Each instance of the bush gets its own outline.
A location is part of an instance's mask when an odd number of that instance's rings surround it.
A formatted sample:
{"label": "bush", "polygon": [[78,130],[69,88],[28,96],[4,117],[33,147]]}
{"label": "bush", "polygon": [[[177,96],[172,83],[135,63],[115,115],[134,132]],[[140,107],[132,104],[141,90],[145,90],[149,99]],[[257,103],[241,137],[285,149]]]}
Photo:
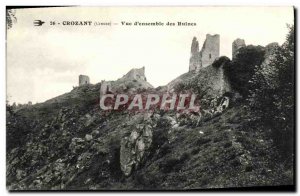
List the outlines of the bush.
{"label": "bush", "polygon": [[113,176],[117,178],[118,178],[123,175],[122,174],[120,163],[120,138],[116,137],[110,140],[109,145],[110,163],[109,168],[112,175]]}
{"label": "bush", "polygon": [[280,151],[282,156],[288,158],[293,157],[294,139],[294,118],[295,112],[294,108],[295,104],[294,95],[295,97],[294,87],[295,83],[294,76],[295,65],[294,64],[294,26],[289,27],[290,31],[284,44],[276,50],[273,57],[267,65],[263,67],[257,67],[256,72],[251,81],[255,88],[251,91],[251,95],[249,101],[251,107],[256,113],[258,123],[266,129],[271,129],[271,136],[276,146]]}
{"label": "bush", "polygon": [[183,165],[183,164],[186,160],[190,158],[190,154],[186,152],[184,153],[178,158],[176,158],[172,157],[168,159],[164,162],[159,165],[159,167],[162,171],[162,172],[166,173],[170,173],[172,171],[176,171],[180,170]]}
{"label": "bush", "polygon": [[265,51],[263,47],[259,46],[254,46],[250,45],[239,49],[239,52],[235,58],[231,62],[224,65],[224,71],[233,89],[240,93],[243,97],[247,97],[249,95],[249,91],[252,87],[250,82],[249,84],[250,79],[252,78],[255,72],[255,67],[261,65],[264,59]]}
{"label": "bush", "polygon": [[223,65],[230,63],[230,59],[229,58],[225,56],[221,56],[221,57],[215,60],[212,64],[212,66],[218,68],[222,66]]}

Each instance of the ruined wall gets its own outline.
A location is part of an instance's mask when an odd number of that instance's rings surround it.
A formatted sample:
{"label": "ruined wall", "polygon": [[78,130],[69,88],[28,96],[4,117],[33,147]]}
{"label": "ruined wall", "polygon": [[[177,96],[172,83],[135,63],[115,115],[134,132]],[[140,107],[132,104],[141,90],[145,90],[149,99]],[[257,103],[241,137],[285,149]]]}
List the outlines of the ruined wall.
{"label": "ruined wall", "polygon": [[79,75],[79,86],[86,85],[86,84],[90,84],[90,80],[88,76],[84,75]]}
{"label": "ruined wall", "polygon": [[116,81],[112,82],[112,86],[113,90],[127,90],[131,89],[135,90],[138,89],[142,89],[153,88],[153,86],[148,82],[147,82],[145,74],[145,67],[141,67],[143,68],[136,69],[132,69],[126,74],[122,77],[120,78]]}
{"label": "ruined wall", "polygon": [[241,48],[246,46],[245,41],[243,39],[237,38],[232,44],[232,59],[236,57],[235,56],[238,54],[238,50]]}
{"label": "ruined wall", "polygon": [[188,72],[171,81],[167,86],[167,90],[170,92],[174,92],[174,91],[178,85],[183,84],[190,86],[194,86],[196,84],[199,91],[201,95],[204,99],[208,99],[217,97],[221,97],[224,93],[229,92],[231,92],[231,87],[229,81],[224,72],[224,66],[227,62],[223,62],[220,66],[216,66],[213,64],[203,68],[196,74],[192,73],[193,72]]}
{"label": "ruined wall", "polygon": [[219,67],[215,67],[211,65],[210,65],[202,69],[201,70],[197,76],[201,83],[201,90],[207,95],[203,98],[216,97],[218,97],[223,95],[226,92],[230,92],[231,90],[230,84],[227,78],[224,73],[223,65]]}
{"label": "ruined wall", "polygon": [[199,44],[196,37],[194,37],[192,41],[191,50],[191,54],[189,64],[189,71],[193,71],[198,69],[201,66],[200,59]]}
{"label": "ruined wall", "polygon": [[145,72],[145,67],[143,67],[139,69],[132,69],[122,78],[131,79],[142,80],[146,81]]}
{"label": "ruined wall", "polygon": [[207,34],[206,37],[206,39],[200,52],[201,58],[201,67],[205,67],[213,63],[215,59],[219,57],[220,53],[220,37],[218,34],[214,35]]}
{"label": "ruined wall", "polygon": [[189,65],[189,71],[198,71],[202,68],[212,64],[214,60],[218,58],[220,54],[220,37],[218,34],[214,35],[206,34],[206,39],[200,52],[199,49],[199,44],[196,37],[193,38],[191,48],[191,55]]}

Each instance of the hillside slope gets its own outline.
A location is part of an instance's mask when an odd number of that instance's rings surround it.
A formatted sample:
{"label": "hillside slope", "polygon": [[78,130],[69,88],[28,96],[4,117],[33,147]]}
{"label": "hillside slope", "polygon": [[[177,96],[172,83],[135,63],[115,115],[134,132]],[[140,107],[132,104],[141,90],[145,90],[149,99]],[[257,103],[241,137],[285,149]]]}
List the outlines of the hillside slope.
{"label": "hillside slope", "polygon": [[[100,85],[96,84],[79,87],[66,94],[43,103],[34,105],[15,112],[11,111],[7,113],[7,186],[9,190],[79,190],[111,190],[116,189],[129,190],[133,189],[146,190],[169,189],[194,189],[286,185],[293,184],[293,171],[291,165],[287,171],[287,163],[278,162],[272,146],[272,142],[266,135],[266,130],[253,129],[250,118],[252,114],[241,104],[233,103],[223,112],[205,119],[200,123],[193,116],[185,115],[178,116],[173,111],[149,114],[122,112],[101,112],[98,104]],[[142,142],[150,144],[132,154],[128,148],[128,142],[135,144]],[[133,170],[128,175],[124,175],[124,168],[129,168]],[[139,135],[139,139],[131,141],[133,132]],[[149,131],[149,135],[145,137],[145,130]],[[135,164],[131,165],[134,160]]]}

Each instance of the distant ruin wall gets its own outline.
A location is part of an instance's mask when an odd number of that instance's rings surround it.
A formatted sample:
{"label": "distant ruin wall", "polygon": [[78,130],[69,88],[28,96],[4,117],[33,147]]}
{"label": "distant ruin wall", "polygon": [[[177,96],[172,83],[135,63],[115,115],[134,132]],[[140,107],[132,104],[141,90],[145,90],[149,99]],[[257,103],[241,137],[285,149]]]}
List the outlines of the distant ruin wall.
{"label": "distant ruin wall", "polygon": [[220,37],[218,34],[214,35],[207,34],[206,37],[206,39],[200,52],[201,54],[201,65],[202,67],[206,67],[214,62],[214,60],[218,58],[220,54]]}
{"label": "distant ruin wall", "polygon": [[202,47],[201,51],[199,51],[199,44],[196,37],[193,38],[191,48],[191,55],[189,65],[189,71],[198,71],[202,68],[212,64],[214,60],[218,58],[220,54],[220,37],[218,34],[214,35],[206,34],[206,39]]}
{"label": "distant ruin wall", "polygon": [[79,75],[79,86],[86,85],[86,84],[90,84],[90,80],[88,76],[84,75]]}
{"label": "distant ruin wall", "polygon": [[246,46],[245,41],[242,39],[239,38],[235,40],[234,41],[232,44],[232,59],[235,58],[238,53],[238,50],[241,48]]}
{"label": "distant ruin wall", "polygon": [[122,77],[125,79],[129,79],[142,80],[147,81],[145,75],[145,67],[143,67],[139,69],[132,69],[124,76]]}
{"label": "distant ruin wall", "polygon": [[211,65],[208,66],[202,69],[198,76],[197,76],[201,82],[201,90],[206,94],[205,97],[214,97],[221,96],[226,92],[230,92],[231,88],[228,80],[224,73],[224,71],[223,66],[219,67],[214,67]]}
{"label": "distant ruin wall", "polygon": [[191,49],[191,53],[189,65],[189,71],[197,70],[201,65],[200,58],[199,48],[199,44],[196,37],[194,37],[192,41]]}

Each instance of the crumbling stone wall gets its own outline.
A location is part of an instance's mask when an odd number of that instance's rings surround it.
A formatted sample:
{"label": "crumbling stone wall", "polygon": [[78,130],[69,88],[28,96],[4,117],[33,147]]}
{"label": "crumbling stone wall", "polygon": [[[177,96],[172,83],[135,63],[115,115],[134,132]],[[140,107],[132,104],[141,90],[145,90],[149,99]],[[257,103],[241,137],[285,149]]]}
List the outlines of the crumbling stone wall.
{"label": "crumbling stone wall", "polygon": [[220,54],[220,37],[218,34],[214,35],[207,34],[206,37],[206,39],[200,52],[201,54],[201,65],[202,67],[206,67],[214,62],[214,60],[218,58]]}
{"label": "crumbling stone wall", "polygon": [[206,94],[204,98],[214,97],[218,97],[222,96],[225,92],[230,92],[231,90],[230,84],[227,78],[224,73],[224,69],[222,64],[220,67],[215,67],[211,65],[202,69],[198,76],[197,76],[199,81],[201,81],[201,90]]}
{"label": "crumbling stone wall", "polygon": [[235,56],[238,54],[238,50],[241,48],[246,46],[245,41],[243,39],[237,38],[232,44],[232,59],[236,57]]}
{"label": "crumbling stone wall", "polygon": [[86,85],[86,84],[90,84],[90,80],[88,76],[84,75],[79,75],[79,86]]}
{"label": "crumbling stone wall", "polygon": [[145,67],[143,67],[139,69],[132,69],[122,78],[134,79],[138,80],[142,80],[147,81],[145,75]]}
{"label": "crumbling stone wall", "polygon": [[189,71],[197,70],[201,65],[200,59],[199,44],[196,37],[194,37],[192,41],[191,50],[191,55],[189,65]]}
{"label": "crumbling stone wall", "polygon": [[198,71],[202,68],[212,64],[214,60],[218,58],[220,54],[220,37],[218,34],[214,35],[206,34],[206,39],[204,43],[200,52],[199,51],[199,44],[196,37],[193,38],[191,49],[191,54],[189,67],[189,71]]}

